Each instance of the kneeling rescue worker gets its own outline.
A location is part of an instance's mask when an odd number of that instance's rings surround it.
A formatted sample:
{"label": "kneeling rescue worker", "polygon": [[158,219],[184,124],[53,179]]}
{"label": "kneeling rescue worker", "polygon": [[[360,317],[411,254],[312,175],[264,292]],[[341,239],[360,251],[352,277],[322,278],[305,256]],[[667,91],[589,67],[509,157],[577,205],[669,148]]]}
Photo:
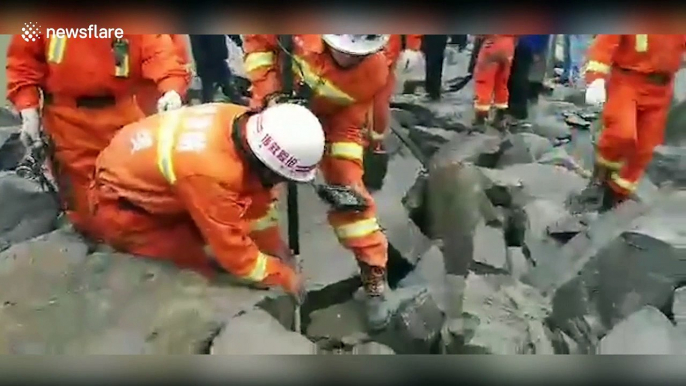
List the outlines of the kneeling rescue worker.
{"label": "kneeling rescue worker", "polygon": [[7,97],[22,116],[21,139],[27,147],[43,146],[41,135],[43,128],[54,148],[51,158],[51,172],[57,183],[66,215],[77,230],[88,234],[89,222],[87,193],[97,156],[124,125],[135,122],[144,117],[132,93],[145,82],[155,82],[161,96],[157,103],[161,110],[180,108],[191,77],[174,54],[172,43],[168,35],[125,35],[121,38],[72,38],[53,36],[49,38],[42,36],[27,42],[19,35],[12,36],[7,55]]}
{"label": "kneeling rescue worker", "polygon": [[589,50],[586,71],[586,100],[588,104],[599,105],[605,103],[602,118],[603,127],[598,140],[593,178],[590,188],[602,197],[600,210],[608,210],[631,196],[651,159],[655,147],[663,142],[665,128],[673,92],[675,73],[679,70],[686,43],[686,35],[639,34],[635,35],[597,35]]}
{"label": "kneeling rescue worker", "polygon": [[[155,115],[124,127],[97,159],[95,178],[89,193],[93,221],[99,228],[98,238],[118,250],[150,258],[171,260],[180,267],[193,269],[210,277],[217,272],[215,264],[245,281],[267,286],[280,286],[300,301],[304,293],[301,281],[293,267],[293,259],[286,244],[281,238],[272,193],[275,184],[288,181],[307,182],[313,179],[324,150],[324,135],[320,122],[307,108],[298,105],[282,104],[268,108],[259,113],[248,112],[246,107],[229,104],[204,104]],[[206,241],[215,256],[216,264],[204,251]]]}
{"label": "kneeling rescue worker", "polygon": [[[365,305],[369,327],[373,329],[382,329],[387,326],[395,309],[387,288],[386,268],[388,244],[376,217],[376,209],[373,199],[363,184],[363,152],[369,141],[368,128],[375,95],[383,90],[388,80],[388,60],[382,51],[389,40],[389,35],[364,35],[328,34],[324,35],[293,35],[293,52],[285,53],[292,57],[296,96],[306,98],[310,108],[321,121],[325,131],[326,147],[320,169],[328,184],[343,185],[357,190],[366,200],[369,205],[366,210],[359,212],[330,211],[328,219],[342,245],[353,252],[361,269],[361,276],[366,296]],[[276,35],[244,35],[245,68],[252,85],[251,107],[259,109],[284,99],[280,75],[280,57],[283,53]],[[305,135],[296,129],[291,135]]]}

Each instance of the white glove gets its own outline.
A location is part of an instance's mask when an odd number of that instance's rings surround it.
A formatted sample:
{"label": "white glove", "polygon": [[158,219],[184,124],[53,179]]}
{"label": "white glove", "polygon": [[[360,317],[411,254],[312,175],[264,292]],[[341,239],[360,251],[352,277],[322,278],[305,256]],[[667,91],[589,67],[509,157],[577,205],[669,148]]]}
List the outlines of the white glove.
{"label": "white glove", "polygon": [[405,49],[400,55],[398,61],[398,67],[401,71],[406,72],[410,72],[415,69],[421,65],[424,59],[423,55],[421,52]]}
{"label": "white glove", "polygon": [[20,134],[20,139],[26,147],[31,147],[41,140],[40,135],[41,131],[40,126],[40,116],[37,108],[28,108],[20,111],[20,115],[22,123]]}
{"label": "white glove", "polygon": [[585,95],[585,99],[587,104],[592,105],[601,105],[606,102],[606,98],[605,79],[596,79],[587,87]]}
{"label": "white glove", "polygon": [[157,104],[157,108],[159,113],[176,109],[181,108],[183,104],[181,97],[177,92],[172,90],[167,92],[158,100]]}

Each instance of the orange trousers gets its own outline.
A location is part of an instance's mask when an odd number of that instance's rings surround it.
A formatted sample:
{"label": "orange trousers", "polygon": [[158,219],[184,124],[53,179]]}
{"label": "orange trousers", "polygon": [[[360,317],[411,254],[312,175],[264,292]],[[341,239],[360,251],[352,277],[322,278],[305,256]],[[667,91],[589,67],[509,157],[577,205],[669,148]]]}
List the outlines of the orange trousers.
{"label": "orange trousers", "polygon": [[345,133],[332,133],[326,132],[327,148],[320,164],[320,170],[327,183],[353,187],[363,195],[369,204],[368,208],[361,212],[341,212],[331,211],[328,215],[328,220],[338,238],[341,245],[352,252],[358,260],[372,266],[386,267],[388,255],[388,243],[378,224],[376,217],[376,206],[373,198],[364,186],[363,179],[363,149],[369,143],[363,136],[363,131],[359,129],[351,129]]}
{"label": "orange trousers", "polygon": [[673,91],[673,81],[665,85],[650,83],[644,75],[614,69],[607,83],[607,101],[602,112],[603,128],[598,140],[597,149],[597,162],[613,171],[610,178],[609,185],[617,194],[626,196],[633,192],[652,158],[654,148],[663,142],[664,132]]}
{"label": "orange trousers", "polygon": [[385,86],[374,98],[372,116],[372,127],[371,140],[381,141],[388,130],[390,126],[390,120],[391,116],[390,109],[390,102],[394,92],[396,80],[394,69],[395,63],[389,68],[389,74],[387,82]]}
{"label": "orange trousers", "polygon": [[508,86],[508,82],[510,75],[512,61],[514,53],[514,39],[510,38],[496,38],[486,42],[485,41],[479,53],[474,71],[475,91],[475,102],[474,107],[477,112],[487,113],[490,109],[492,105],[497,109],[507,109],[509,95]]}
{"label": "orange trousers", "polygon": [[136,101],[141,110],[145,116],[149,116],[157,113],[157,101],[161,96],[159,92],[155,83],[151,82],[145,82],[140,85],[136,93]]}
{"label": "orange trousers", "polygon": [[[176,216],[154,215],[147,212],[121,197],[112,189],[101,183],[97,176],[89,188],[89,207],[95,229],[94,238],[109,245],[118,251],[153,259],[168,261],[181,268],[190,269],[212,278],[218,271],[217,266],[212,264],[212,259],[205,251],[205,241],[200,231],[189,216]],[[259,231],[253,232],[249,235],[262,251],[273,256],[280,256],[286,247],[281,238],[278,227],[272,227]],[[245,216],[257,219],[266,213],[254,213],[249,209]]]}
{"label": "orange trousers", "polygon": [[143,118],[143,115],[132,97],[125,97],[110,106],[95,108],[78,107],[73,99],[54,96],[52,101],[43,107],[43,125],[54,146],[54,151],[51,168],[52,173],[59,188],[61,198],[67,217],[79,231],[89,234],[89,220],[88,189],[94,173],[96,159],[101,151],[106,147],[117,132],[125,125]]}

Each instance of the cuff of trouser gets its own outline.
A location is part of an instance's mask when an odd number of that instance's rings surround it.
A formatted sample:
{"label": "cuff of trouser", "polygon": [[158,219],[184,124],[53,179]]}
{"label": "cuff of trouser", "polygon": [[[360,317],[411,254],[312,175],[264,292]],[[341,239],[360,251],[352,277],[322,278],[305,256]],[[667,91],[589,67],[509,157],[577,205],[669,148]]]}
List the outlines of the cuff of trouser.
{"label": "cuff of trouser", "polygon": [[596,163],[611,170],[615,171],[621,169],[622,165],[624,164],[620,161],[612,161],[599,155],[597,155],[596,159]]}
{"label": "cuff of trouser", "polygon": [[632,195],[635,191],[637,187],[637,183],[621,178],[618,173],[612,173],[608,182],[608,184],[613,191],[619,195],[625,197]]}

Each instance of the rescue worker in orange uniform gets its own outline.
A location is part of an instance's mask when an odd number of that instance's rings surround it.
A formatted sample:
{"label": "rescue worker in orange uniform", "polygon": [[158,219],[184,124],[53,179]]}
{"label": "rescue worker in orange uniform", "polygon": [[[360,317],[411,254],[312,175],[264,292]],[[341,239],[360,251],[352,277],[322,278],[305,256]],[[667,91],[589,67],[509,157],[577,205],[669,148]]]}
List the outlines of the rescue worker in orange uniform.
{"label": "rescue worker in orange uniform", "polygon": [[[155,83],[151,81],[141,84],[136,94],[136,100],[144,115],[147,116],[154,114],[158,111],[157,103],[161,95]],[[189,52],[186,35],[178,34],[170,34],[169,36],[173,44],[176,56],[180,62],[187,70],[190,78],[192,76],[191,67],[192,61]]]}
{"label": "rescue worker in orange uniform", "polygon": [[586,100],[588,104],[604,105],[602,117],[603,128],[598,139],[592,189],[601,193],[602,201],[601,210],[606,210],[631,196],[651,159],[655,147],[663,142],[664,132],[673,92],[675,73],[679,70],[686,43],[686,35],[641,34],[633,35],[601,35],[596,36],[589,49],[586,71]]}
{"label": "rescue worker in orange uniform", "polygon": [[503,130],[505,124],[504,120],[509,98],[508,83],[515,46],[515,35],[485,35],[481,37],[482,41],[474,71],[475,91],[475,101],[474,105],[475,111],[474,126],[483,126],[486,122],[492,106],[496,109],[492,124],[497,128]]}
{"label": "rescue worker in orange uniform", "polygon": [[40,145],[43,128],[53,146],[51,161],[51,171],[57,183],[67,216],[77,230],[87,234],[88,220],[87,190],[92,177],[96,157],[123,125],[140,120],[143,116],[133,96],[133,91],[145,79],[155,81],[162,96],[158,102],[162,111],[182,107],[181,96],[185,94],[189,83],[188,73],[175,57],[169,36],[163,35],[125,35],[120,39],[50,37],[40,36],[28,43],[19,35],[14,35],[8,48],[7,77],[7,98],[20,113],[22,119],[21,138],[27,147]]}
{"label": "rescue worker in orange uniform", "polygon": [[[328,220],[342,245],[353,252],[361,269],[361,275],[366,296],[365,306],[370,329],[382,329],[387,325],[394,311],[387,283],[386,270],[388,243],[378,223],[374,201],[363,185],[363,151],[368,142],[369,115],[373,107],[374,96],[383,90],[388,80],[388,58],[381,52],[388,42],[389,35],[294,35],[293,69],[299,95],[309,95],[309,107],[322,122],[326,138],[326,149],[320,168],[326,183],[354,187],[368,200],[369,208],[361,212],[348,212],[330,211]],[[244,35],[245,68],[252,85],[252,95],[251,106],[260,109],[283,98],[280,74],[279,57],[282,51],[277,40],[277,35]],[[299,135],[297,131],[293,131],[293,135]]]}
{"label": "rescue worker in orange uniform", "polygon": [[[188,107],[152,116],[124,127],[97,159],[95,178],[89,193],[94,224],[98,225],[98,238],[118,250],[154,259],[170,260],[180,267],[192,269],[211,277],[217,272],[214,264],[249,283],[280,287],[302,300],[303,286],[293,267],[293,258],[281,237],[271,190],[276,184],[287,181],[307,182],[313,179],[324,150],[324,135],[320,122],[306,107],[290,104],[282,104],[254,113],[239,105],[217,103]],[[213,260],[204,250],[206,241],[215,256]]]}

